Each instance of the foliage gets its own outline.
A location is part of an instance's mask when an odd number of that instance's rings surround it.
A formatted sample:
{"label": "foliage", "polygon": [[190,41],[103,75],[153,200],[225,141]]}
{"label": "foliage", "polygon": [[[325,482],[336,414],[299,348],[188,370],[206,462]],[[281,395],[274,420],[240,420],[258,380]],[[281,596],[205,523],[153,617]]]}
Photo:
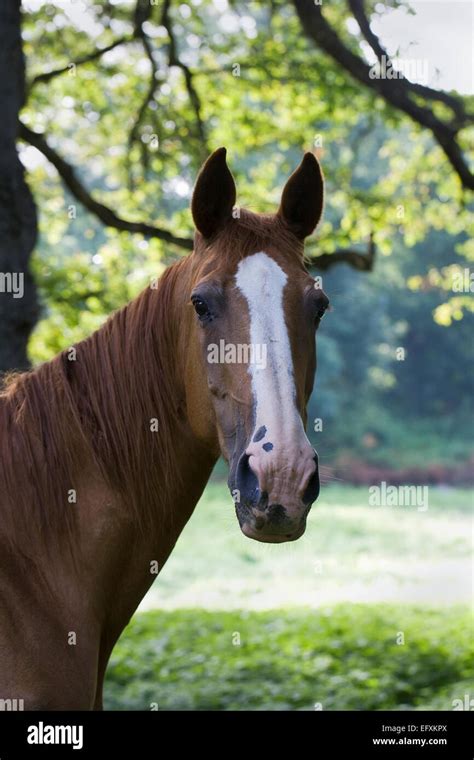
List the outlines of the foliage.
{"label": "foliage", "polygon": [[342,605],[320,610],[273,610],[269,612],[210,612],[194,609],[169,613],[156,611],[138,615],[126,630],[112,656],[105,685],[105,708],[147,710],[155,703],[160,710],[313,710],[344,710],[453,709],[453,699],[462,699],[472,688],[472,658],[474,654],[469,615],[462,610],[454,610],[449,617],[439,611],[391,606]]}
{"label": "foliage", "polygon": [[370,276],[343,267],[325,274],[322,282],[334,309],[325,317],[317,337],[319,364],[316,386],[309,408],[310,433],[316,418],[323,418],[323,432],[312,433],[312,440],[318,449],[331,451],[335,456],[349,450],[357,458],[391,466],[423,465],[433,461],[449,463],[470,458],[472,438],[469,421],[472,416],[471,379],[474,369],[472,333],[473,319],[469,313],[448,328],[433,319],[446,295],[435,287],[426,287],[416,292],[405,286],[418,266],[434,268],[441,264],[455,241],[444,233],[432,233],[410,253],[403,245],[397,245],[396,257],[384,257]]}
{"label": "foliage", "polygon": [[[164,2],[154,3],[144,29],[152,47],[152,59],[133,30],[133,2],[81,3],[76,10],[65,3],[26,0],[23,36],[30,83],[43,72],[65,67],[64,73],[31,86],[22,119],[36,131],[44,131],[50,143],[75,167],[86,186],[123,217],[159,223],[179,235],[191,235],[189,198],[198,167],[208,150],[224,143],[239,189],[238,203],[262,212],[276,209],[282,184],[305,150],[315,150],[324,165],[327,187],[325,216],[316,237],[309,240],[309,254],[329,253],[348,246],[362,250],[372,230],[378,252],[374,272],[361,274],[338,267],[324,275],[324,285],[335,309],[322,324],[319,340],[320,373],[310,409],[310,421],[322,416],[325,426],[322,443],[336,455],[349,449],[380,463],[466,458],[469,380],[472,364],[472,293],[453,293],[452,281],[473,257],[467,235],[470,206],[441,150],[423,130],[362,87],[304,37],[291,3],[195,0],[171,5],[166,27],[163,17]],[[160,241],[105,228],[63,189],[54,169],[30,147],[23,154],[40,211],[41,235],[34,266],[44,305],[44,317],[30,343],[32,361],[43,361],[96,329],[109,313],[131,298],[182,251]],[[360,53],[361,41],[348,22],[347,3],[339,1],[324,10],[347,45]],[[132,40],[81,66],[72,63],[123,36]],[[406,349],[406,361],[395,360],[396,347]],[[190,95],[185,72],[189,71],[197,100]],[[179,61],[170,62],[171,34]],[[364,449],[363,440],[376,440],[377,446]],[[420,447],[421,434],[430,442]]]}
{"label": "foliage", "polygon": [[[154,4],[145,31],[151,41],[156,72],[154,78],[149,57],[138,39],[115,48],[97,61],[68,69],[67,65],[122,35],[133,37],[133,2],[86,4],[76,14],[60,3],[32,4],[24,22],[24,40],[30,80],[45,71],[64,66],[66,73],[33,86],[22,118],[37,130],[43,130],[64,156],[79,168],[89,187],[126,217],[166,221],[176,234],[190,233],[190,220],[187,208],[194,176],[208,148],[227,144],[240,191],[239,203],[264,212],[275,209],[284,177],[294,168],[304,149],[320,152],[327,177],[327,214],[315,249],[328,252],[347,245],[363,243],[372,229],[381,252],[390,254],[396,234],[410,247],[423,239],[429,229],[463,232],[469,215],[460,188],[439,147],[407,119],[360,86],[305,39],[291,3],[233,3],[196,0],[171,6],[168,29],[162,25],[163,2]],[[81,237],[82,223],[67,218],[67,201],[53,172],[42,167],[34,174],[34,186],[47,196],[43,208],[43,254],[65,234]],[[105,238],[118,254],[124,239],[109,231],[104,233],[93,219],[87,218],[87,250],[99,253]],[[199,120],[187,87],[183,69],[169,62],[170,32],[175,40],[180,60],[192,73],[194,90],[200,102]],[[347,33],[347,5],[339,1],[327,10],[334,24],[351,45],[360,45],[356,36]],[[199,134],[199,122],[204,126],[206,146]],[[379,158],[376,176],[372,168],[374,155]],[[162,245],[154,240],[153,247],[163,253]],[[136,266],[129,249],[129,268]],[[136,122],[143,104],[143,118]],[[150,85],[155,89],[147,102]]]}

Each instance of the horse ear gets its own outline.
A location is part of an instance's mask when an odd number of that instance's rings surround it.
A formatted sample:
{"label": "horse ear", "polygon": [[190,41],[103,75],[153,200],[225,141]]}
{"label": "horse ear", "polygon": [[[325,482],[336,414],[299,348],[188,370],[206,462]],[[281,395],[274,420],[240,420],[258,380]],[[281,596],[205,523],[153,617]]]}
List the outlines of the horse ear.
{"label": "horse ear", "polygon": [[303,239],[313,231],[318,223],[322,214],[324,190],[323,177],[319,163],[312,153],[306,153],[300,165],[290,177],[285,185],[278,214],[299,239]]}
{"label": "horse ear", "polygon": [[226,148],[222,147],[212,153],[201,168],[194,189],[191,205],[191,209],[195,225],[205,238],[211,238],[232,216],[232,212],[236,199],[236,189],[233,177],[226,163]]}

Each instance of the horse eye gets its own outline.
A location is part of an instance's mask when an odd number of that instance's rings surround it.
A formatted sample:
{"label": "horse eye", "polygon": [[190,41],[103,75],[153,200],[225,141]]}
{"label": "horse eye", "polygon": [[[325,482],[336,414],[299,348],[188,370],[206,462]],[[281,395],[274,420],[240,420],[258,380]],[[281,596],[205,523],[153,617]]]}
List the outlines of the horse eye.
{"label": "horse eye", "polygon": [[199,318],[202,318],[209,315],[209,310],[207,305],[200,297],[195,297],[192,299],[192,303],[197,314]]}

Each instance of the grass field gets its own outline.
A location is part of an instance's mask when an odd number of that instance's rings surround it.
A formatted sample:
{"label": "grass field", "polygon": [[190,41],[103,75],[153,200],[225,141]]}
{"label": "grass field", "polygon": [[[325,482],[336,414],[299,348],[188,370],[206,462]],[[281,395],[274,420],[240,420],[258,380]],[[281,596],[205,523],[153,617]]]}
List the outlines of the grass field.
{"label": "grass field", "polygon": [[393,709],[453,709],[454,701],[474,697],[472,604],[472,496],[468,491],[430,489],[428,510],[420,511],[413,507],[369,507],[367,488],[328,487],[312,510],[306,535],[294,544],[271,546],[250,541],[241,535],[225,485],[211,482],[170,559],[114,651],[107,676],[104,705],[110,709],[275,709]]}
{"label": "grass field", "polygon": [[472,493],[466,490],[430,489],[428,509],[423,512],[414,507],[368,507],[368,489],[330,486],[323,490],[320,498],[311,510],[305,535],[298,542],[276,545],[262,544],[246,538],[241,534],[226,485],[211,481],[168,562],[140,608],[169,609],[198,606],[209,609],[264,609],[305,605],[314,607],[336,602],[396,602],[412,604],[423,603],[435,606],[458,603],[470,603],[472,596]]}

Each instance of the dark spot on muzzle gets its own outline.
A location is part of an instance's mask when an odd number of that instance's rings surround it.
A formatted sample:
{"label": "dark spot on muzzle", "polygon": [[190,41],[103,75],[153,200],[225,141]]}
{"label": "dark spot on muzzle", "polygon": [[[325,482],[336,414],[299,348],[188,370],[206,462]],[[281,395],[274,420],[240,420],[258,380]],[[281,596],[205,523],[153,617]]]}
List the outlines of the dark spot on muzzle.
{"label": "dark spot on muzzle", "polygon": [[262,448],[267,452],[271,451],[273,448],[273,444],[270,442],[266,442],[268,443],[263,444]]}
{"label": "dark spot on muzzle", "polygon": [[253,440],[254,443],[258,442],[264,438],[266,434],[267,430],[265,426],[261,426],[255,434]]}

